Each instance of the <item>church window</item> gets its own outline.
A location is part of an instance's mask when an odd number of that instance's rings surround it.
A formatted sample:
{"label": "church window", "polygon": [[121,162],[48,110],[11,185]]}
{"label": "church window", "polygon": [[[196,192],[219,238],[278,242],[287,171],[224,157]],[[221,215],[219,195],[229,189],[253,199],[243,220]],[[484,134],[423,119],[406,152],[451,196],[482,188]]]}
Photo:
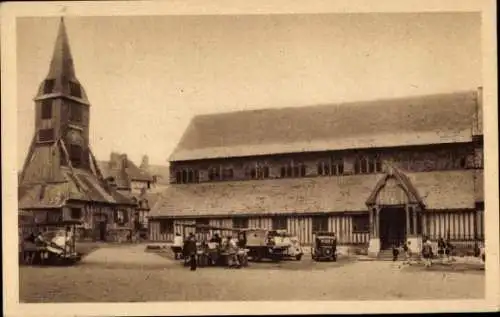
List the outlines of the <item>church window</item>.
{"label": "church window", "polygon": [[51,119],[52,117],[52,100],[48,99],[46,99],[42,101],[41,118],[44,119]]}
{"label": "church window", "polygon": [[220,166],[216,166],[218,167],[211,167],[208,174],[210,182],[211,181],[220,180]]}
{"label": "church window", "polygon": [[339,159],[332,161],[331,170],[331,174],[336,176],[343,175],[344,171],[344,164],[343,160]]}
{"label": "church window", "polygon": [[382,161],[380,157],[378,156],[377,155],[374,159],[375,163],[375,172],[377,173],[381,173],[382,171]]}
{"label": "church window", "polygon": [[233,179],[234,175],[233,169],[231,168],[224,168],[222,171],[222,179],[225,180],[229,180]]}
{"label": "church window", "polygon": [[71,144],[69,147],[69,152],[70,160],[72,164],[73,167],[77,168],[81,166],[82,164],[82,147],[78,145]]}
{"label": "church window", "polygon": [[352,216],[352,224],[353,228],[352,229],[354,233],[364,233],[369,232],[369,218],[368,214],[364,214],[362,215],[356,215]]}
{"label": "church window", "polygon": [[361,174],[365,174],[368,173],[368,160],[366,158],[362,158],[360,162],[360,172]]}
{"label": "church window", "polygon": [[270,170],[268,166],[261,162],[259,163],[255,163],[255,166],[251,168],[250,169],[250,175],[249,175],[251,179],[266,179],[270,177]]}
{"label": "church window", "polygon": [[78,83],[70,82],[69,84],[70,90],[70,94],[75,97],[81,98],[81,88],[79,84]]}
{"label": "church window", "polygon": [[286,167],[282,166],[284,167],[281,167],[281,176],[282,178],[286,177]]}
{"label": "church window", "polygon": [[305,164],[301,163],[291,162],[282,167],[281,177],[304,177],[306,174],[306,168]]}
{"label": "church window", "polygon": [[194,183],[198,183],[199,181],[199,172],[200,171],[191,169],[185,168],[184,169],[178,170],[176,171],[175,176],[176,174],[175,183],[180,184]]}
{"label": "church window", "polygon": [[356,174],[367,174],[378,173],[382,171],[382,166],[380,158],[378,156],[375,156],[371,157],[360,157],[356,159],[354,167],[355,173]]}
{"label": "church window", "polygon": [[272,220],[272,229],[275,230],[286,230],[287,228],[287,218],[285,217],[281,217],[277,216],[279,217],[273,217]]}
{"label": "church window", "polygon": [[81,122],[82,120],[82,106],[78,104],[71,104],[70,107],[70,121],[75,122]]}
{"label": "church window", "polygon": [[237,218],[233,218],[232,221],[233,228],[237,228],[241,229],[248,228],[249,226],[249,218],[245,217],[239,217]]}
{"label": "church window", "polygon": [[316,216],[312,218],[312,230],[313,232],[328,231],[328,217],[326,216]]}
{"label": "church window", "polygon": [[270,172],[269,173],[269,168],[268,166],[264,166],[263,169],[263,178],[269,178]]}
{"label": "church window", "polygon": [[48,79],[44,81],[44,94],[48,94],[53,92],[55,84],[55,80],[53,79]]}
{"label": "church window", "polygon": [[38,133],[38,138],[40,142],[49,142],[54,140],[54,129],[40,129]]}
{"label": "church window", "polygon": [[317,174],[320,175],[324,175],[324,164],[323,162],[319,162],[317,165]]}

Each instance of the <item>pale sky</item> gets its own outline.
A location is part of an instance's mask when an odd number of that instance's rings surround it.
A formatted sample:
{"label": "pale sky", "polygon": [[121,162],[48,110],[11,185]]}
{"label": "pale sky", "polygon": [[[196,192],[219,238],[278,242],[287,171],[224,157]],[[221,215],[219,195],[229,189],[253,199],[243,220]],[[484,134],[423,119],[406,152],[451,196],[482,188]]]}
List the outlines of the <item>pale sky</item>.
{"label": "pale sky", "polygon": [[[99,160],[107,160],[111,151],[126,152],[133,161],[140,163],[141,155],[148,154],[152,164],[165,164],[192,117],[202,113],[291,106],[299,106],[476,89],[481,83],[481,66],[480,15],[471,13],[428,13],[424,14],[332,14],[316,15],[97,17],[66,18],[66,24],[77,75],[91,102],[91,147]],[[21,168],[34,131],[34,104],[32,100],[40,83],[47,74],[58,26],[59,18],[21,18],[17,24],[18,100],[18,166]]]}

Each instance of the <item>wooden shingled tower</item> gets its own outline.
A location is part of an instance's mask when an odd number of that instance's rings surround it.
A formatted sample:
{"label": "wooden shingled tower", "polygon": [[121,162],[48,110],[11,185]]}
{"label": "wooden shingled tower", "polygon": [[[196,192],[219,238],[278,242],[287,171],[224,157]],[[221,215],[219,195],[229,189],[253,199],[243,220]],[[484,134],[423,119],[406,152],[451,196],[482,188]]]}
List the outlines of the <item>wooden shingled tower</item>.
{"label": "wooden shingled tower", "polygon": [[101,221],[111,224],[115,212],[119,209],[123,212],[123,206],[133,206],[132,202],[118,193],[103,178],[89,144],[90,104],[84,89],[77,79],[64,19],[61,19],[48,74],[41,84],[34,99],[35,107],[35,126],[34,133],[19,181],[19,209],[36,212],[42,210],[52,210],[48,213],[43,214],[42,218],[53,216],[59,218],[78,218],[92,225],[94,214],[99,213]]}

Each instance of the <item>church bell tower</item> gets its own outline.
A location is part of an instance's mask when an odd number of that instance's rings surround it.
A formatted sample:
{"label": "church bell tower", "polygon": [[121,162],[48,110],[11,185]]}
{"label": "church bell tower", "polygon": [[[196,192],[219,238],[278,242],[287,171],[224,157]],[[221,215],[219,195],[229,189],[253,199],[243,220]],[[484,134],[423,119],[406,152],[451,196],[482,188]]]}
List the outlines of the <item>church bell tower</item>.
{"label": "church bell tower", "polygon": [[62,181],[61,167],[92,171],[92,155],[89,145],[89,137],[90,105],[85,92],[76,76],[64,19],[61,18],[49,71],[45,79],[40,85],[34,100],[35,104],[35,127],[34,136],[23,169],[22,182],[26,183],[55,182]]}

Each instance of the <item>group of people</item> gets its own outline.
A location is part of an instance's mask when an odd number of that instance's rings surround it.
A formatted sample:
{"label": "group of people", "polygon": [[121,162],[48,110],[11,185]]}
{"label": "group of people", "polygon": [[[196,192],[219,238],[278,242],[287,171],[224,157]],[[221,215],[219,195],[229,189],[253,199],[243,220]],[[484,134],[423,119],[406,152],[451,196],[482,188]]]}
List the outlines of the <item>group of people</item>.
{"label": "group of people", "polygon": [[[238,240],[231,236],[227,236],[226,239],[222,239],[218,233],[216,233],[209,239],[200,241],[201,249],[207,250],[210,246],[209,243],[213,245],[215,249],[227,251],[228,257],[228,267],[241,267],[241,261],[238,255],[239,250],[245,246],[246,240],[244,236],[240,236]],[[195,271],[197,267],[198,242],[194,233],[190,233],[184,240],[180,233],[175,234],[173,248],[176,260],[182,255],[185,261],[189,262],[190,270]],[[216,261],[216,259],[210,258],[209,261]]]}
{"label": "group of people", "polygon": [[[437,253],[440,260],[443,261],[445,257],[448,262],[451,260],[451,253],[453,246],[448,238],[446,241],[441,237],[439,237],[437,243]],[[411,247],[411,242],[407,241],[400,246],[399,247],[393,246],[392,250],[393,254],[393,261],[397,261],[399,254],[402,253],[404,254],[403,264],[411,264],[410,260],[412,256]],[[425,237],[423,240],[421,255],[424,260],[425,267],[430,267],[432,264],[432,260],[434,257],[433,245],[429,238]]]}

